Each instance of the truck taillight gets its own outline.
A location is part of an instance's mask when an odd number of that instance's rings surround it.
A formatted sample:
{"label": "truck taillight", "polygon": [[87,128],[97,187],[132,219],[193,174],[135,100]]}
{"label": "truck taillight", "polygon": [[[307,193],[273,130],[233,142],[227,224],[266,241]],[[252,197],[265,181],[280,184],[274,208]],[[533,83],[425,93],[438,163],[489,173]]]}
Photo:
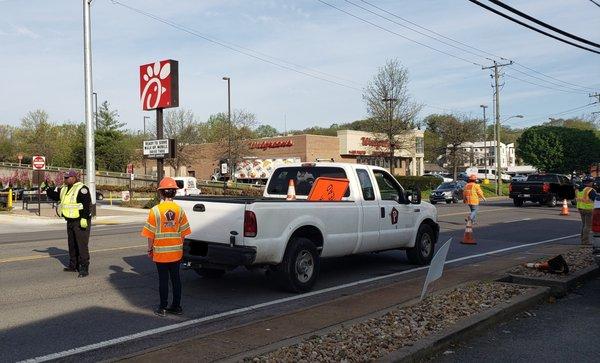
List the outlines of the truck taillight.
{"label": "truck taillight", "polygon": [[255,213],[251,211],[245,211],[244,218],[244,237],[256,237],[257,233],[257,222]]}
{"label": "truck taillight", "polygon": [[600,208],[596,208],[593,210],[592,223],[592,231],[595,233],[600,233]]}
{"label": "truck taillight", "polygon": [[548,193],[550,191],[550,187],[549,183],[543,183],[543,185],[542,189],[544,193]]}
{"label": "truck taillight", "polygon": [[509,192],[512,192],[512,184],[513,183],[509,184]]}

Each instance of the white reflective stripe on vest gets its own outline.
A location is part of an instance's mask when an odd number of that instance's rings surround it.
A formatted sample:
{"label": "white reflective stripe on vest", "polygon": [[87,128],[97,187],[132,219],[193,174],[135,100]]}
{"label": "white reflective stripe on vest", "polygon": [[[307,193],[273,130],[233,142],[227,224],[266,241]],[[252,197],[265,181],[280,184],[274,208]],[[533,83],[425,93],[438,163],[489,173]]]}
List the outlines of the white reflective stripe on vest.
{"label": "white reflective stripe on vest", "polygon": [[77,203],[77,196],[80,190],[83,188],[84,184],[80,182],[76,182],[69,190],[67,186],[61,187],[60,198],[60,211],[62,216],[66,218],[79,218],[80,216],[79,210],[83,209],[83,203]]}
{"label": "white reflective stripe on vest", "polygon": [[180,245],[164,246],[154,246],[153,249],[155,253],[161,253],[174,252],[181,251],[183,248],[183,244],[178,244]]}

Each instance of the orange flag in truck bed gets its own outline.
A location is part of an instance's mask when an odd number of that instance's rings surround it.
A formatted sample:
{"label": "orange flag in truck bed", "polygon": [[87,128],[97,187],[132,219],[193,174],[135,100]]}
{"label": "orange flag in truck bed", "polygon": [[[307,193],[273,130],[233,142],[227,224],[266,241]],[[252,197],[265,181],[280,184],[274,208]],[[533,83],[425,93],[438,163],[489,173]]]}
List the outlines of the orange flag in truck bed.
{"label": "orange flag in truck bed", "polygon": [[308,201],[341,201],[348,187],[349,183],[348,179],[324,177],[318,177],[315,181],[312,187],[308,196]]}

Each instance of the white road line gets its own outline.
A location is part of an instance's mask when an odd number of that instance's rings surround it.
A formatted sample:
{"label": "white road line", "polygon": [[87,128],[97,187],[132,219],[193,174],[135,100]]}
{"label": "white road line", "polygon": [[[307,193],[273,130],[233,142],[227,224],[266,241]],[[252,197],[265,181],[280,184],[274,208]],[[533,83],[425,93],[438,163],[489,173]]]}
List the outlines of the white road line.
{"label": "white road line", "polygon": [[513,220],[502,222],[505,223],[513,223],[518,222],[531,220],[533,218],[522,218],[524,219]]}
{"label": "white road line", "polygon": [[[129,335],[59,352],[22,361],[20,362],[43,362],[51,360],[64,358],[69,356],[86,352],[134,340],[152,335],[171,331],[185,327],[214,320],[221,318],[251,311],[266,307],[297,300],[367,283],[407,274],[424,270],[428,268],[428,265],[416,268],[394,273],[387,275],[370,278],[341,285],[307,293],[262,303],[217,314],[149,330]],[[447,261],[445,264],[449,264],[499,253],[521,248],[559,241],[579,236],[579,234],[572,235],[531,243],[506,248],[474,255],[459,258]]]}

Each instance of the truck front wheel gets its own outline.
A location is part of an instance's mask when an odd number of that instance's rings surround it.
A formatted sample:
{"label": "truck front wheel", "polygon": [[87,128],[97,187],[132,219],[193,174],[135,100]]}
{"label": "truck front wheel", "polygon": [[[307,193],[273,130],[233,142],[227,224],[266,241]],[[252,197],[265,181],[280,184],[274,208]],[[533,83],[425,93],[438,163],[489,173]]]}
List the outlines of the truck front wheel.
{"label": "truck front wheel", "polygon": [[312,289],[318,275],[320,264],[320,258],[314,244],[310,239],[302,237],[296,237],[289,242],[282,263],[276,267],[276,274],[281,285],[288,290],[295,292],[306,292]]}
{"label": "truck front wheel", "polygon": [[434,253],[435,239],[435,235],[432,228],[426,224],[422,224],[419,228],[416,239],[414,247],[406,250],[406,252],[408,259],[411,264],[422,265],[426,265],[430,263]]}

